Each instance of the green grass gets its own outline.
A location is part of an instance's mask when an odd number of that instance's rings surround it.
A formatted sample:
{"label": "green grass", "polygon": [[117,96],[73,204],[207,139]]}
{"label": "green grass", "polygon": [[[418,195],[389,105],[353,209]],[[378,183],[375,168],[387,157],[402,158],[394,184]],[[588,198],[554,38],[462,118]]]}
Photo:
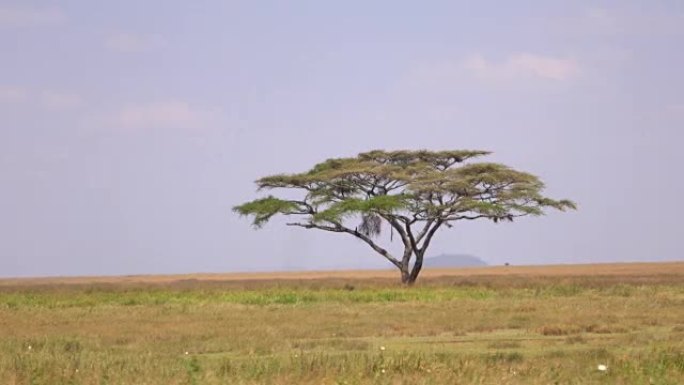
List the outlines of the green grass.
{"label": "green grass", "polygon": [[[411,290],[382,282],[294,282],[274,282],[256,285],[188,283],[176,285],[99,285],[7,286],[0,288],[0,383],[5,384],[498,384],[684,384],[684,283],[675,279],[622,280],[608,283],[580,278],[555,280],[531,277],[525,280],[491,277],[472,282],[427,281]],[[599,363],[608,366],[607,372],[596,370]]]}

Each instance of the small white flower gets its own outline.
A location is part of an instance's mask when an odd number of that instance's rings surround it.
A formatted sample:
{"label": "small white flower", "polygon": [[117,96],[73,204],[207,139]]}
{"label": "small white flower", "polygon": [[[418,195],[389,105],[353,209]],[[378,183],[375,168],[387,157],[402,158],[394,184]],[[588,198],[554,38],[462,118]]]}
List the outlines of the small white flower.
{"label": "small white flower", "polygon": [[384,351],[386,348],[383,346],[381,346],[380,349],[382,351]]}
{"label": "small white flower", "polygon": [[385,373],[386,372],[384,368],[383,370],[382,368],[381,373]]}
{"label": "small white flower", "polygon": [[605,371],[607,370],[607,366],[602,364],[599,364],[597,368],[600,371]]}
{"label": "small white flower", "polygon": [[189,355],[189,352],[187,351],[186,350],[185,355]]}
{"label": "small white flower", "polygon": [[32,350],[32,346],[30,344],[28,347],[28,350]]}

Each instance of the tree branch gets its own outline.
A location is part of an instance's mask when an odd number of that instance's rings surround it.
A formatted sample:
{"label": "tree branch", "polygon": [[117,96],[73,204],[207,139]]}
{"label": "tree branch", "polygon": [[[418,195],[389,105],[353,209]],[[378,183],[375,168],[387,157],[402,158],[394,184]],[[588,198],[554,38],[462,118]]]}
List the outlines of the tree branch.
{"label": "tree branch", "polygon": [[483,218],[492,219],[503,219],[523,217],[529,215],[529,213],[523,213],[519,214],[508,214],[504,216],[496,215],[487,215],[483,214],[471,216],[464,215],[460,215],[455,217],[445,217],[445,221],[468,220],[474,220]]}
{"label": "tree branch", "polygon": [[326,231],[342,233],[342,232],[350,234],[362,240],[366,243],[378,253],[384,257],[398,268],[401,268],[401,262],[395,258],[386,250],[378,245],[369,237],[355,230],[350,229],[335,222],[334,226],[329,226],[308,222],[310,223],[298,223],[287,223],[288,226],[293,226],[302,227],[308,229],[318,229]]}
{"label": "tree branch", "polygon": [[443,223],[441,220],[437,220],[439,221],[436,221],[432,228],[428,231],[426,235],[423,243],[419,250],[420,253],[424,253],[427,249],[434,235]]}
{"label": "tree branch", "polygon": [[315,214],[315,209],[308,203],[304,201],[290,200],[286,201],[292,203],[302,206],[303,206],[304,209],[298,212],[294,212],[289,214],[300,214],[304,215],[311,214]]}
{"label": "tree branch", "polygon": [[434,220],[428,220],[423,228],[416,238],[416,243],[419,243],[427,233],[430,227],[434,222]]}
{"label": "tree branch", "polygon": [[404,230],[401,225],[393,215],[387,214],[377,214],[380,216],[388,222],[399,234],[405,246],[406,246],[410,245],[409,240],[407,236],[407,234]]}

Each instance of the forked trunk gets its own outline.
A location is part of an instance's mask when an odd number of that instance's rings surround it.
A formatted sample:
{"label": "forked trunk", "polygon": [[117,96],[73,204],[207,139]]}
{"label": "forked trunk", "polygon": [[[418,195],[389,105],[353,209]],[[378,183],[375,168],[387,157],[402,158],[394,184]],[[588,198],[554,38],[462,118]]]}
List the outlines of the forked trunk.
{"label": "forked trunk", "polygon": [[421,252],[416,252],[416,260],[415,262],[412,270],[409,277],[409,283],[410,285],[414,283],[418,277],[419,274],[422,269],[423,263],[423,253]]}
{"label": "forked trunk", "polygon": [[410,256],[404,258],[399,268],[401,273],[401,278],[402,284],[409,286],[413,285],[417,279],[422,269],[423,263],[423,253],[417,251],[415,254],[416,259],[411,269],[410,262]]}

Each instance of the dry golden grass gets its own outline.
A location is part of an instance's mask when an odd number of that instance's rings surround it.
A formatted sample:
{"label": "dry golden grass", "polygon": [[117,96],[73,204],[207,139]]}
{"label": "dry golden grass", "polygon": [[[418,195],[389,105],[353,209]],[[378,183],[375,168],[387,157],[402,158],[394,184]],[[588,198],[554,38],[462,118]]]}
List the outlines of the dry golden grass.
{"label": "dry golden grass", "polygon": [[[0,384],[360,384],[605,384],[684,384],[684,263],[582,266],[504,267],[427,272],[417,287],[406,289],[397,284],[393,272],[366,272],[360,277],[351,272],[254,275],[201,275],[154,277],[121,277],[3,280],[0,284]],[[609,366],[606,372],[597,371],[599,363]]]}
{"label": "dry golden grass", "polygon": [[[30,285],[77,284],[88,284],[109,283],[116,284],[133,283],[164,284],[181,281],[250,281],[254,280],[277,281],[322,280],[337,279],[366,280],[370,279],[393,280],[398,279],[398,272],[394,269],[389,270],[356,270],[256,273],[204,273],[173,275],[92,276],[80,277],[11,278],[0,279],[0,286]],[[421,275],[421,281],[442,277],[457,278],[500,276],[533,277],[574,277],[617,276],[621,277],[660,276],[684,276],[684,262],[665,262],[661,263],[620,263],[530,266],[499,266],[444,269],[425,269]]]}

